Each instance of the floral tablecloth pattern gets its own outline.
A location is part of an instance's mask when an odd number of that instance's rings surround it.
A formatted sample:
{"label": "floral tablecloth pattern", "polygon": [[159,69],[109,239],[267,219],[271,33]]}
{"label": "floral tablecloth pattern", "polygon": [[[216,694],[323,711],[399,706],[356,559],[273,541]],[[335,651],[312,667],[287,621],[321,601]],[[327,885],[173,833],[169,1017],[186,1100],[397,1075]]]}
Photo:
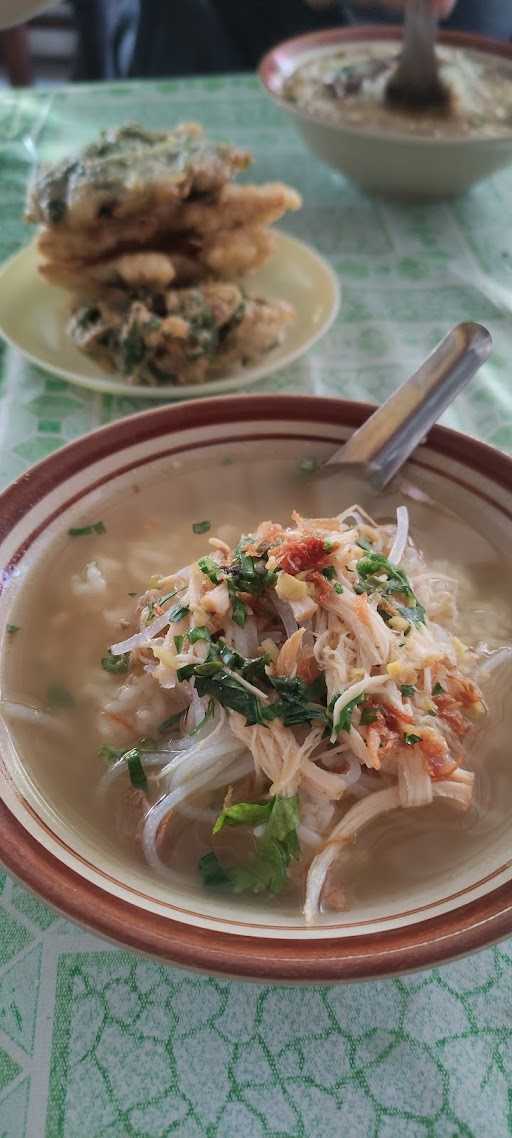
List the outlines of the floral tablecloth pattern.
{"label": "floral tablecloth pattern", "polygon": [[[504,1138],[512,1133],[512,941],[430,972],[385,981],[334,987],[292,988],[234,983],[164,967],[111,945],[65,921],[0,870],[0,1138],[312,1138]],[[456,321],[473,318],[489,325],[496,343],[492,359],[442,420],[512,452],[512,400],[510,359],[512,351],[512,170],[501,173],[460,200],[434,205],[400,205],[368,198],[309,156],[285,116],[273,107],[251,76],[4,92],[0,96],[0,259],[5,259],[31,238],[21,216],[26,183],[33,161],[63,155],[102,127],[136,119],[151,128],[196,118],[218,136],[251,147],[257,180],[286,178],[302,191],[305,207],[285,224],[327,256],[343,282],[343,305],[334,328],[307,357],[257,386],[256,390],[330,393],[381,401]],[[90,394],[26,363],[14,350],[2,346],[0,361],[0,480],[3,485],[70,439],[143,406],[137,399]]]}

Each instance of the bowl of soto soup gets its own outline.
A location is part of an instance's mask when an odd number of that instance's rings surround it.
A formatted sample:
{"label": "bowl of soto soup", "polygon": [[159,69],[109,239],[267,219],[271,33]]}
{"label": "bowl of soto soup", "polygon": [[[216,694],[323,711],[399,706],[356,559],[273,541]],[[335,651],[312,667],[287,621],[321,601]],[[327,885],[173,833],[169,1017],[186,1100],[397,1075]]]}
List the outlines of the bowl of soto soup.
{"label": "bowl of soto soup", "polygon": [[392,487],[379,497],[349,476],[318,478],[318,467],[370,413],[370,406],[336,399],[282,395],[254,395],[157,408],[105,426],[43,460],[3,492],[0,520],[2,647],[0,713],[0,858],[10,871],[67,916],[125,945],[178,964],[241,978],[311,982],[364,978],[426,967],[489,943],[512,930],[510,702],[512,607],[508,585],[512,551],[512,459],[472,439],[437,426]]}
{"label": "bowl of soto soup", "polygon": [[316,156],[370,192],[403,199],[433,200],[456,196],[512,162],[512,45],[463,32],[440,32],[437,49],[441,76],[451,95],[446,113],[401,111],[384,105],[385,86],[398,61],[402,31],[399,27],[358,26],[346,28],[335,28],[290,39],[276,46],[261,60],[259,76],[268,94],[291,119],[306,144]]}

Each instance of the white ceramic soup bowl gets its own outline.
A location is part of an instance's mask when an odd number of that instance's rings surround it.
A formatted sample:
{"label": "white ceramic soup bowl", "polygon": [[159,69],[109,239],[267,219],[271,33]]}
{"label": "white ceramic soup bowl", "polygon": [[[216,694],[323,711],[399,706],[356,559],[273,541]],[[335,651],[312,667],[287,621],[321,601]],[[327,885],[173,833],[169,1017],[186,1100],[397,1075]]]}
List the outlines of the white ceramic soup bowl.
{"label": "white ceramic soup bowl", "polygon": [[[283,91],[286,81],[297,67],[320,54],[330,54],[338,48],[361,42],[400,41],[401,28],[389,27],[359,26],[331,29],[294,38],[279,44],[264,57],[259,68],[260,79],[270,96],[292,120],[309,148],[321,159],[370,191],[404,199],[433,200],[459,195],[472,185],[512,162],[512,130],[507,137],[430,138],[389,131],[381,132],[368,126],[361,127],[333,124],[303,109],[284,97]],[[456,32],[442,32],[439,37],[440,44],[477,50],[500,59],[512,59],[512,45],[476,35]]]}
{"label": "white ceramic soup bowl", "polygon": [[[197,884],[156,877],[138,860],[117,849],[108,835],[97,831],[45,787],[29,754],[24,761],[5,722],[0,721],[0,858],[8,869],[65,915],[125,945],[181,965],[234,976],[281,981],[333,981],[374,976],[421,968],[485,945],[512,931],[512,858],[509,839],[512,816],[512,786],[506,753],[493,755],[486,786],[490,805],[489,824],[470,832],[469,844],[440,857],[439,829],[433,834],[432,859],[426,858],[417,877],[394,885],[395,867],[402,856],[391,831],[379,842],[375,864],[384,867],[384,884],[368,891],[350,911],[325,915],[313,927],[306,927],[301,912],[280,902],[208,893]],[[85,514],[100,518],[102,506],[155,478],[171,478],[174,467],[229,453],[236,501],[237,463],[251,450],[258,459],[277,453],[294,461],[306,453],[321,458],[332,452],[370,413],[368,405],[313,397],[262,395],[210,399],[148,411],[109,425],[68,445],[36,465],[3,493],[0,508],[1,624],[4,631],[2,678],[6,676],[7,622],[53,541]],[[409,465],[407,477],[474,527],[508,562],[512,561],[512,460],[477,441],[437,427]],[[208,517],[214,490],[205,478],[201,516]],[[170,494],[168,523],[172,526],[172,498]],[[345,505],[340,481],[340,508]]]}

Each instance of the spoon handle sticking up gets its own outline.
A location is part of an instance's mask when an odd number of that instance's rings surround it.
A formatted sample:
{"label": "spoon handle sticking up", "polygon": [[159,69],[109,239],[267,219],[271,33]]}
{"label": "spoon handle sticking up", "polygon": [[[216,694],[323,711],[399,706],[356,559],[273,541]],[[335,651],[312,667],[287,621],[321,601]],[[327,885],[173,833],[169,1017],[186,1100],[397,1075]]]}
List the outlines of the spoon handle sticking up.
{"label": "spoon handle sticking up", "polygon": [[402,52],[396,70],[388,81],[385,93],[385,99],[388,104],[400,109],[422,111],[434,110],[439,111],[448,109],[450,97],[449,92],[439,76],[438,63],[435,50],[435,44],[437,24],[433,16],[431,0],[409,0],[406,6]]}
{"label": "spoon handle sticking up", "polygon": [[342,466],[350,466],[377,489],[383,489],[409,457],[444,411],[489,356],[492,346],[492,337],[485,327],[477,323],[465,322],[454,327],[419,368],[351,437],[345,445],[334,453],[320,469],[323,474],[333,473]]}

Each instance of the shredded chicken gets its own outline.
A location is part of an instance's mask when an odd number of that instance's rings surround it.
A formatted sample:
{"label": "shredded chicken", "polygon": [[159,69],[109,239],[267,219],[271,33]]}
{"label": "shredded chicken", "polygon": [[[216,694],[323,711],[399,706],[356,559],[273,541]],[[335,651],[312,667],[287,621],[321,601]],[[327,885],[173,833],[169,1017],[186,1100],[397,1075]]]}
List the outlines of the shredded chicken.
{"label": "shredded chicken", "polygon": [[[257,847],[252,861],[244,868],[215,866],[216,880],[230,882],[233,888],[282,889],[294,858],[300,856],[307,881],[304,915],[309,923],[320,918],[323,897],[332,906],[340,888],[328,876],[349,841],[383,812],[430,806],[437,797],[467,809],[472,800],[474,775],[468,767],[467,739],[475,721],[486,711],[473,675],[478,655],[454,637],[448,624],[430,616],[428,570],[410,538],[407,511],[401,506],[396,525],[378,525],[357,505],[334,518],[307,519],[296,513],[289,528],[267,520],[232,548],[226,540],[210,538],[210,552],[192,564],[153,582],[137,605],[139,629],[111,649],[114,657],[130,653],[130,675],[104,710],[103,724],[117,714],[117,732],[124,740],[138,722],[149,734],[154,699],[161,719],[177,705],[186,715],[172,737],[148,758],[158,795],[150,811],[144,846],[151,864],[159,864],[158,827],[170,809],[179,810],[183,801],[204,814],[205,794],[212,814],[229,815],[229,826],[246,825]],[[447,577],[441,587],[456,606],[454,585]],[[342,865],[350,873],[349,851]],[[215,858],[215,829],[210,857]]]}

